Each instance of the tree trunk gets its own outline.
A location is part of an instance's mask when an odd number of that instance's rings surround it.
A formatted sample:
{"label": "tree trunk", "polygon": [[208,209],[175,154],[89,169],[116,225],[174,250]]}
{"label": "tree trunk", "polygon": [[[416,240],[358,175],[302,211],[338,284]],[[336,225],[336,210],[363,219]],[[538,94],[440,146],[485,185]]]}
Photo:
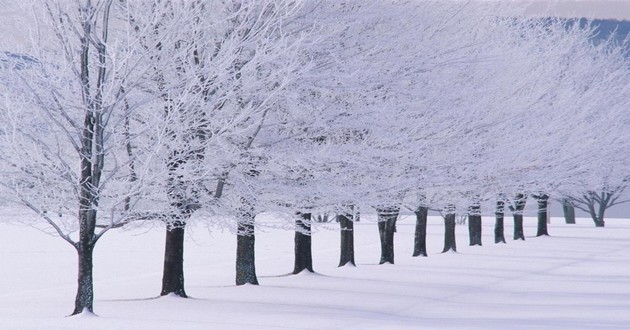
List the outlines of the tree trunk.
{"label": "tree trunk", "polygon": [[595,211],[595,206],[591,203],[589,206],[589,212],[593,220],[596,227],[605,227],[604,216],[605,208],[606,207],[600,204],[598,212]]}
{"label": "tree trunk", "polygon": [[468,222],[469,236],[469,246],[482,245],[482,219],[480,213],[480,205],[474,205],[469,208]]}
{"label": "tree trunk", "polygon": [[296,226],[294,242],[295,260],[293,274],[298,274],[306,269],[310,272],[314,272],[312,265],[311,235],[311,213],[298,213],[298,217],[296,219]]}
{"label": "tree trunk", "polygon": [[547,210],[549,196],[545,194],[540,194],[542,195],[537,196],[538,212],[537,236],[537,237],[542,236],[549,236],[548,231],[547,221],[548,209]]}
{"label": "tree trunk", "polygon": [[88,312],[93,313],[93,302],[94,298],[93,285],[93,254],[94,244],[91,242],[82,242],[76,245],[76,248],[78,256],[78,287],[75,302],[75,307],[72,315],[76,315],[85,311]]}
{"label": "tree trunk", "polygon": [[236,276],[235,281],[237,286],[240,285],[249,284],[258,285],[255,264],[255,225],[253,212],[244,214],[238,221],[236,260]]}
{"label": "tree trunk", "polygon": [[513,215],[514,223],[514,240],[525,240],[524,232],[523,227],[523,215],[521,214],[515,214]]}
{"label": "tree trunk", "polygon": [[422,207],[418,207],[415,213],[416,215],[416,223],[414,241],[414,246],[413,257],[422,256],[427,257],[426,240],[427,225],[428,211],[428,207],[424,207],[420,206]]}
{"label": "tree trunk", "polygon": [[338,267],[341,267],[349,264],[356,267],[354,256],[354,233],[353,229],[354,223],[351,219],[352,215],[348,215],[340,214],[338,218],[340,225],[340,259]]}
{"label": "tree trunk", "polygon": [[495,213],[496,217],[494,232],[495,243],[506,243],[504,232],[504,201],[498,200],[496,205],[496,209]]}
{"label": "tree trunk", "polygon": [[453,212],[452,214],[446,214],[444,218],[445,222],[444,248],[442,252],[443,253],[450,251],[456,252],[455,226],[456,226],[455,220],[456,216]]}
{"label": "tree trunk", "polygon": [[575,209],[574,207],[569,200],[565,199],[562,201],[563,211],[563,212],[566,224],[576,224],[575,213]]}
{"label": "tree trunk", "polygon": [[523,211],[526,205],[527,195],[523,194],[516,194],[514,203],[514,207],[509,206],[513,213],[514,225],[514,240],[525,240],[523,225]]}
{"label": "tree trunk", "polygon": [[379,264],[389,263],[394,265],[394,241],[395,223],[399,213],[399,207],[386,207],[388,208],[377,209],[379,234],[381,245],[381,256]]}
{"label": "tree trunk", "polygon": [[163,272],[161,296],[167,295],[171,293],[181,297],[187,297],[184,288],[183,257],[184,245],[185,223],[179,222],[173,225],[169,225],[166,231],[164,265]]}
{"label": "tree trunk", "polygon": [[593,220],[596,227],[605,227],[605,223],[603,217],[603,212],[600,211],[601,216],[599,216],[594,210],[590,212],[591,217]]}

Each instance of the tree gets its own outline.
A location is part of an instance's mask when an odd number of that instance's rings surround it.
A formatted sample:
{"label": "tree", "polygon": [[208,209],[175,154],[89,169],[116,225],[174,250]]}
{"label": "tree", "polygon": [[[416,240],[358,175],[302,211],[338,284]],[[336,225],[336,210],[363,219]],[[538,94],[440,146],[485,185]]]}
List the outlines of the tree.
{"label": "tree", "polygon": [[[200,1],[159,3],[168,9],[167,14],[153,20],[133,19],[137,29],[154,31],[153,35],[138,41],[154,51],[156,80],[146,87],[160,97],[164,115],[159,120],[164,132],[158,132],[163,145],[162,162],[167,170],[163,185],[170,207],[167,223],[164,272],[162,295],[173,293],[186,297],[183,282],[183,235],[187,223],[194,212],[203,207],[216,217],[228,217],[234,220],[226,225],[234,228],[237,235],[237,284],[249,283],[257,284],[254,261],[255,214],[264,207],[265,200],[257,198],[248,182],[256,181],[258,162],[264,162],[264,155],[256,153],[255,143],[271,113],[284,111],[277,103],[288,84],[308,67],[298,52],[303,34],[307,33],[307,27],[298,32],[288,26],[303,4],[299,1],[270,1],[217,1],[210,3]],[[165,22],[178,22],[177,37],[164,41]]]}
{"label": "tree", "polygon": [[381,255],[379,264],[386,264],[384,263],[394,264],[394,241],[395,225],[399,214],[400,208],[395,206],[376,207],[378,219],[378,226],[381,249]]}
{"label": "tree", "polygon": [[347,211],[343,210],[341,214],[338,215],[338,219],[340,226],[340,259],[338,267],[341,267],[347,265],[356,266],[354,255],[354,222],[358,220],[359,215],[354,206],[349,206]]}
{"label": "tree", "polygon": [[622,184],[602,191],[589,191],[585,192],[580,196],[572,196],[567,199],[574,207],[586,212],[590,215],[596,227],[604,227],[605,225],[604,215],[606,210],[613,206],[630,201],[630,200],[624,198],[623,193],[627,185],[625,179]]}
{"label": "tree", "polygon": [[549,195],[543,193],[539,193],[532,196],[536,199],[538,207],[537,218],[537,237],[542,236],[549,236],[547,227],[548,215],[548,208],[547,210]]}
{"label": "tree", "polygon": [[561,202],[563,209],[563,214],[565,218],[565,222],[568,224],[574,224],[576,223],[575,218],[575,209],[571,201],[567,198],[562,198]]}
{"label": "tree", "polygon": [[506,243],[504,232],[504,222],[505,206],[505,202],[504,198],[502,194],[500,194],[496,202],[496,209],[495,214],[496,218],[494,232],[495,243]]}
{"label": "tree", "polygon": [[456,227],[455,220],[456,215],[455,211],[455,207],[451,204],[446,206],[444,210],[445,231],[444,238],[444,247],[442,253],[450,251],[457,252],[456,248],[455,225]]}
{"label": "tree", "polygon": [[428,211],[428,207],[424,206],[419,206],[414,212],[416,216],[416,222],[414,238],[414,246],[413,257],[422,256],[427,257],[426,239],[427,225]]}
{"label": "tree", "polygon": [[468,224],[469,230],[470,246],[478,245],[481,246],[482,242],[481,238],[482,230],[481,213],[480,206],[478,203],[470,206],[468,210]]}
{"label": "tree", "polygon": [[295,228],[294,251],[295,259],[294,268],[292,274],[298,274],[305,270],[310,272],[314,272],[312,264],[311,233],[311,213],[298,213],[295,221],[296,229]]}
{"label": "tree", "polygon": [[6,101],[1,111],[2,121],[1,157],[3,197],[12,199],[31,209],[61,237],[75,248],[78,256],[78,285],[73,315],[94,311],[93,266],[93,251],[99,239],[108,231],[135,219],[134,213],[146,207],[139,200],[150,193],[151,187],[155,182],[155,173],[149,170],[153,154],[149,152],[127,153],[128,147],[133,144],[140,150],[155,150],[158,143],[145,137],[145,128],[140,128],[137,122],[147,118],[146,105],[154,98],[139,89],[140,84],[150,77],[147,51],[128,40],[126,31],[131,30],[126,8],[111,0],[96,1],[84,0],[71,3],[61,2],[48,2],[34,15],[39,28],[34,36],[35,44],[29,49],[36,62],[29,69],[19,70],[16,66],[7,72],[8,83],[2,86]]}
{"label": "tree", "polygon": [[509,208],[513,215],[514,223],[514,240],[525,240],[523,228],[523,211],[525,207],[527,199],[527,194],[517,193],[514,197],[513,205],[509,205]]}

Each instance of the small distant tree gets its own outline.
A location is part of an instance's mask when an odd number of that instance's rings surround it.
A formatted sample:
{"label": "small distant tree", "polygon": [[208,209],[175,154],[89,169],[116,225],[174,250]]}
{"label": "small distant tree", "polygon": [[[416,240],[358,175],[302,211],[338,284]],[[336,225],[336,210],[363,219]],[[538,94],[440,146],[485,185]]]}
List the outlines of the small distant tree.
{"label": "small distant tree", "polygon": [[575,208],[573,204],[570,200],[570,199],[565,197],[561,199],[562,209],[563,207],[563,213],[565,220],[566,224],[574,224],[576,223],[575,216]]}
{"label": "small distant tree", "polygon": [[548,205],[549,195],[544,193],[539,193],[531,195],[536,199],[538,208],[537,215],[537,232],[536,236],[548,236],[548,230],[547,226],[548,216]]}
{"label": "small distant tree", "polygon": [[604,189],[600,191],[587,191],[580,195],[569,196],[567,199],[576,208],[588,213],[593,221],[596,227],[605,227],[605,220],[604,218],[606,210],[614,206],[630,201],[623,193],[627,187],[629,179],[625,178],[621,184]]}
{"label": "small distant tree", "polygon": [[455,234],[456,220],[456,214],[454,205],[447,205],[442,212],[443,212],[443,216],[445,224],[444,245],[442,252],[443,253],[450,251],[457,252],[456,247],[456,238]]}
{"label": "small distant tree", "polygon": [[514,240],[525,240],[523,225],[523,211],[525,207],[527,200],[527,194],[519,193],[514,195],[513,204],[509,205],[509,208],[513,215],[514,225]]}
{"label": "small distant tree", "polygon": [[470,246],[478,245],[481,246],[482,244],[482,224],[481,207],[479,201],[470,206],[468,210],[468,223]]}
{"label": "small distant tree", "polygon": [[506,243],[504,232],[504,225],[505,205],[505,201],[503,195],[504,194],[500,194],[497,199],[496,204],[495,215],[496,219],[495,222],[494,233],[495,243]]}

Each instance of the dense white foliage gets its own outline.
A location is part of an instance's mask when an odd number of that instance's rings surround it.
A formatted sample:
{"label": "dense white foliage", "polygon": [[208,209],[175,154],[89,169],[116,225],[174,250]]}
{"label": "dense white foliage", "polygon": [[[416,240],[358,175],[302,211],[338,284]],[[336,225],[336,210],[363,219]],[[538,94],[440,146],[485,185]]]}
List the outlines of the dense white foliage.
{"label": "dense white foliage", "polygon": [[[136,205],[137,212],[171,212],[174,204],[186,204],[193,209],[209,206],[213,213],[238,209],[243,197],[256,201],[258,211],[330,208],[353,204],[368,206],[420,203],[415,196],[433,196],[427,200],[436,209],[449,202],[464,210],[474,199],[493,200],[498,193],[544,191],[551,194],[598,190],[609,181],[618,181],[627,175],[627,64],[620,47],[607,43],[593,46],[589,39],[593,31],[559,20],[519,18],[519,10],[495,4],[422,2],[414,3],[308,2],[304,4],[284,1],[210,3],[137,1],[122,6],[114,19],[113,45],[107,58],[116,70],[107,76],[114,84],[103,92],[112,109],[128,107],[124,115],[111,116],[108,152],[116,160],[106,163],[111,173],[101,206],[111,218],[105,222],[124,221],[119,211]],[[77,138],[60,138],[72,132],[71,122],[80,122],[81,106],[63,103],[73,92],[72,63],[60,64],[64,50],[56,51],[44,41],[28,55],[38,60],[30,68],[5,77],[5,133],[4,155],[9,188],[38,210],[70,210],[78,165],[69,160]],[[48,27],[41,25],[39,38],[49,41]],[[50,103],[63,110],[50,112]],[[57,147],[41,141],[59,141]],[[484,203],[490,213],[494,203]],[[37,177],[27,166],[43,174]],[[223,200],[217,201],[217,188]]]}

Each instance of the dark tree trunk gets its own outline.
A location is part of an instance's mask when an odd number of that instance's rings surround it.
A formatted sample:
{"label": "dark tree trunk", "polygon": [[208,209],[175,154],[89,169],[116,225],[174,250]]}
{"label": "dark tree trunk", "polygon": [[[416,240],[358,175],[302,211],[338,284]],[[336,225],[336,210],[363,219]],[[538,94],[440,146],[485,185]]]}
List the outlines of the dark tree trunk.
{"label": "dark tree trunk", "polygon": [[338,218],[340,225],[340,259],[338,267],[344,266],[348,264],[355,266],[354,251],[354,222],[350,219],[352,215],[339,214]]}
{"label": "dark tree trunk", "polygon": [[506,243],[504,232],[504,201],[498,199],[496,206],[496,212],[495,210],[496,220],[494,230],[495,243]]}
{"label": "dark tree trunk", "polygon": [[455,226],[456,226],[455,220],[456,216],[454,212],[450,214],[446,214],[444,218],[445,222],[444,248],[442,252],[443,253],[450,251],[456,252]]}
{"label": "dark tree trunk", "polygon": [[243,214],[238,221],[237,241],[236,260],[236,276],[235,281],[237,285],[251,284],[255,285],[259,285],[257,278],[255,264],[255,225],[253,211]]}
{"label": "dark tree trunk", "polygon": [[181,297],[187,297],[184,288],[184,283],[183,260],[185,225],[184,223],[178,222],[173,225],[169,225],[166,231],[164,265],[163,272],[161,296],[167,295],[171,293]]}
{"label": "dark tree trunk", "polygon": [[377,209],[379,234],[381,245],[381,256],[379,264],[389,263],[394,265],[394,241],[395,225],[399,212],[399,207],[386,207],[388,208]]}
{"label": "dark tree trunk", "polygon": [[548,215],[548,200],[549,196],[546,194],[542,194],[535,197],[537,198],[538,210],[537,237],[542,236],[549,236],[548,231],[547,221]]}
{"label": "dark tree trunk", "polygon": [[75,307],[72,315],[76,315],[85,311],[93,313],[93,302],[94,298],[93,285],[93,252],[94,246],[92,242],[83,242],[75,245],[78,256],[78,287],[75,302]]}
{"label": "dark tree trunk", "polygon": [[482,218],[480,214],[480,205],[474,205],[469,208],[468,222],[469,236],[470,246],[482,245]]}
{"label": "dark tree trunk", "polygon": [[514,226],[514,240],[525,240],[523,225],[523,211],[526,205],[527,195],[518,193],[520,194],[516,194],[514,202],[514,207],[510,206],[511,211],[513,212]]}
{"label": "dark tree trunk", "polygon": [[426,240],[427,225],[428,211],[428,207],[424,207],[420,206],[422,207],[418,207],[415,213],[416,215],[416,221],[414,241],[414,246],[413,257],[422,256],[427,257]]}
{"label": "dark tree trunk", "polygon": [[524,232],[523,227],[523,215],[519,213],[519,214],[514,213],[516,214],[513,214],[514,224],[514,240],[525,240]]}
{"label": "dark tree trunk", "polygon": [[294,242],[295,246],[294,250],[295,252],[295,260],[293,274],[297,274],[305,270],[310,272],[314,272],[312,265],[311,235],[311,213],[298,213],[298,217],[296,219],[296,226]]}
{"label": "dark tree trunk", "polygon": [[600,203],[598,211],[595,210],[595,205],[592,203],[588,205],[589,209],[589,213],[596,227],[605,227],[604,217],[605,211],[606,206],[601,204]]}
{"label": "dark tree trunk", "polygon": [[563,212],[566,224],[576,224],[575,213],[575,209],[574,207],[569,200],[565,199],[562,202]]}

